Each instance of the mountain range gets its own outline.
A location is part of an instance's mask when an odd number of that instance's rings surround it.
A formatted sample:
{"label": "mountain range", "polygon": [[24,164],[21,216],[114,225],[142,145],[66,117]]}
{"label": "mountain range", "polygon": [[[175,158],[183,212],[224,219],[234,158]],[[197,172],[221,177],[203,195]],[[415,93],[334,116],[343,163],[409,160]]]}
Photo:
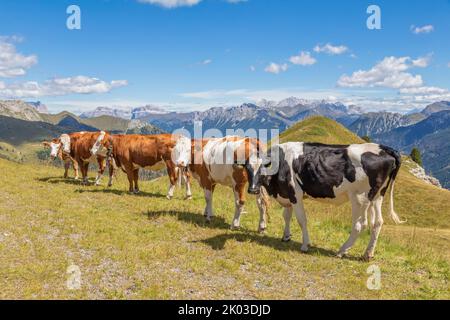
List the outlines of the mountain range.
{"label": "mountain range", "polygon": [[280,133],[285,131],[298,122],[312,116],[321,115],[339,122],[361,137],[369,136],[373,141],[390,145],[406,153],[410,152],[413,147],[418,147],[422,153],[425,170],[440,179],[445,187],[450,188],[449,144],[450,138],[450,126],[448,114],[450,109],[450,102],[445,101],[437,102],[427,106],[423,109],[406,114],[394,113],[385,111],[364,113],[360,107],[325,100],[313,101],[291,97],[278,102],[262,100],[255,104],[246,103],[239,106],[221,107],[214,107],[204,111],[180,112],[170,112],[163,108],[152,105],[126,109],[122,108],[100,107],[79,116],[65,111],[58,114],[38,113],[40,103],[26,103],[22,101],[0,101],[0,115],[28,121],[50,124],[56,126],[56,131],[85,131],[106,130],[116,133],[137,133],[146,134],[164,132],[172,132],[177,129],[183,128],[193,134],[195,121],[201,121],[203,132],[209,129],[217,129],[224,133],[229,129],[238,130],[257,129],[279,129]]}
{"label": "mountain range", "polygon": [[61,112],[57,114],[39,113],[37,109],[43,110],[40,102],[32,104],[18,100],[10,100],[6,101],[0,101],[0,140],[16,146],[20,145],[27,142],[38,142],[56,137],[63,133],[82,131],[93,131],[106,130],[116,134],[123,133],[153,134],[162,133],[162,130],[148,123],[142,121],[138,119],[134,120],[128,120],[111,116],[103,115],[86,119],[81,118],[76,115],[66,111]]}

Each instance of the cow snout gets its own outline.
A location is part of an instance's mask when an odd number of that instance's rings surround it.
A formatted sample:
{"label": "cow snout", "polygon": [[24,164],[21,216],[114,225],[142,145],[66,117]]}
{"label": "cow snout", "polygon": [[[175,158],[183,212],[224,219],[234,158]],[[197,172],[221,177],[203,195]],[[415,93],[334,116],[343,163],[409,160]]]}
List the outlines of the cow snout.
{"label": "cow snout", "polygon": [[179,164],[179,166],[183,167],[187,166],[186,165],[185,161],[180,161]]}

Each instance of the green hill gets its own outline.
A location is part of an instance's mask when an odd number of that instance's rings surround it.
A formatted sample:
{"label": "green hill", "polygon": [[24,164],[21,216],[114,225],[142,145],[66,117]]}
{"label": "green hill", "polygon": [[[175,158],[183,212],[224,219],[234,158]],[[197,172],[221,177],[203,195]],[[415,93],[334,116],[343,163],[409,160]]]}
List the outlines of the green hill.
{"label": "green hill", "polygon": [[104,115],[105,116],[101,116],[92,118],[80,119],[82,123],[95,127],[101,130],[125,132],[127,130],[130,120]]}
{"label": "green hill", "polygon": [[62,112],[55,114],[39,114],[43,121],[56,125],[60,122],[65,118],[67,117],[71,117],[75,119],[80,122],[81,119],[74,114],[67,111],[62,111]]}
{"label": "green hill", "polygon": [[322,116],[313,116],[297,123],[285,131],[280,136],[280,143],[292,141],[311,142],[318,142],[328,144],[342,144],[363,143],[363,140],[340,124],[333,120]]}

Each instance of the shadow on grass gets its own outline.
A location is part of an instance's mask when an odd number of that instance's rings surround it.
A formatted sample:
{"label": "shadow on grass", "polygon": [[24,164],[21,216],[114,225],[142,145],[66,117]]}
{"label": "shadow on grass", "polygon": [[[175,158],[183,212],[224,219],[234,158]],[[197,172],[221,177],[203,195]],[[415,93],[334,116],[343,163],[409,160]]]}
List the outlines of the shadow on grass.
{"label": "shadow on grass", "polygon": [[82,179],[76,180],[73,178],[66,178],[59,176],[56,177],[51,177],[39,178],[35,179],[40,182],[44,182],[54,184],[60,184],[60,183],[76,185],[81,185]]}
{"label": "shadow on grass", "polygon": [[120,195],[127,195],[139,197],[145,197],[162,198],[166,198],[166,195],[159,193],[147,192],[141,191],[137,194],[131,193],[127,191],[123,190],[113,189],[104,187],[106,188],[102,189],[79,189],[75,190],[75,192],[82,193],[102,193]]}
{"label": "shadow on grass", "polygon": [[[230,240],[234,240],[238,242],[250,242],[265,246],[281,251],[288,251],[297,252],[310,255],[318,255],[328,257],[336,257],[337,252],[332,250],[313,246],[310,247],[308,253],[302,253],[300,249],[301,247],[301,243],[296,241],[282,242],[281,239],[255,233],[240,232],[238,233],[231,233],[218,235],[210,238],[192,242],[196,243],[200,242],[210,246],[214,250],[223,250],[227,241]],[[358,261],[361,259],[355,256],[345,256],[344,259]]]}
{"label": "shadow on grass", "polygon": [[184,211],[174,210],[167,211],[147,211],[142,213],[147,216],[151,220],[156,219],[162,216],[171,216],[175,217],[180,221],[195,225],[196,226],[214,229],[221,229],[230,230],[231,225],[227,223],[223,217],[214,217],[211,222],[208,223],[203,215],[199,213],[188,212]]}

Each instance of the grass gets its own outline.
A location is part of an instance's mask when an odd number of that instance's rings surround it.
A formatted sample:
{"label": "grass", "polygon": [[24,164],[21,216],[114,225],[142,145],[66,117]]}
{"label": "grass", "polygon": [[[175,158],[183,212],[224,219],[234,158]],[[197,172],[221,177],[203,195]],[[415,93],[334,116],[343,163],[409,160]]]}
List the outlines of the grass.
{"label": "grass", "polygon": [[340,124],[333,120],[322,116],[312,116],[302,121],[298,122],[280,135],[280,143],[284,143],[290,141],[317,142],[328,144],[341,144],[364,143],[363,140]]}
{"label": "grass", "polygon": [[[254,199],[249,197],[247,211],[242,220],[242,230],[229,231],[233,213],[232,191],[220,186],[216,192],[214,202],[217,216],[211,224],[206,224],[202,215],[204,204],[202,193],[195,182],[193,201],[183,201],[183,191],[178,189],[172,202],[165,199],[168,183],[167,178],[141,183],[142,196],[128,195],[125,175],[120,173],[112,188],[90,186],[82,187],[77,181],[61,179],[62,169],[34,164],[19,164],[0,159],[1,182],[0,188],[0,298],[41,299],[79,299],[96,298],[119,299],[219,299],[395,299],[449,299],[450,258],[449,253],[449,192],[424,184],[403,171],[396,189],[396,207],[400,216],[410,219],[405,226],[388,225],[382,231],[374,262],[368,263],[358,260],[368,243],[368,232],[364,233],[347,259],[336,259],[333,254],[347,238],[350,228],[349,206],[333,207],[306,200],[311,238],[314,246],[307,255],[300,252],[301,233],[297,224],[293,223],[293,241],[284,244],[280,241],[283,224],[281,210],[276,204],[272,205],[269,227],[265,235],[256,234],[258,217]],[[372,264],[379,265],[382,273],[382,289],[375,291],[367,290],[366,283],[368,278],[367,269]],[[66,285],[68,267],[73,264],[81,270],[81,289],[69,290]]]}

